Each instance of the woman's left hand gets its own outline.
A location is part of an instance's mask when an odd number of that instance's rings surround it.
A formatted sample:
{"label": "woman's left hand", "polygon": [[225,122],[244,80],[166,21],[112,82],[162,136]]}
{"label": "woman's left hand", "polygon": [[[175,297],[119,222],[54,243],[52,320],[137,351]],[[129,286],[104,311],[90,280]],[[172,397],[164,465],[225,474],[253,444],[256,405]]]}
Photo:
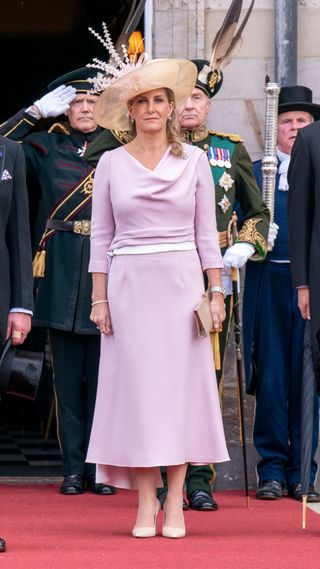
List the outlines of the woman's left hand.
{"label": "woman's left hand", "polygon": [[225,320],[226,316],[225,306],[224,299],[223,295],[219,292],[213,292],[210,303],[210,309],[213,321],[213,331],[221,331],[223,321]]}
{"label": "woman's left hand", "polygon": [[102,334],[110,335],[113,333],[112,328],[109,306],[107,302],[99,303],[92,306],[92,308],[90,316],[90,320],[94,322]]}

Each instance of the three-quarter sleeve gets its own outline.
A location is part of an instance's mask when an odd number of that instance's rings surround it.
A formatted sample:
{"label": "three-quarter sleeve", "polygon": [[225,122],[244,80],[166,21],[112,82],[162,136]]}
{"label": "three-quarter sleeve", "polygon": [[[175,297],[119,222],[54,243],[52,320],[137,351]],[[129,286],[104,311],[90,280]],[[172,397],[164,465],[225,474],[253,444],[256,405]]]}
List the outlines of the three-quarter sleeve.
{"label": "three-quarter sleeve", "polygon": [[110,194],[110,152],[106,152],[102,156],[98,163],[95,174],[93,188],[92,215],[91,224],[90,255],[89,272],[107,273],[108,264],[107,259],[107,252],[115,232],[115,225]]}
{"label": "three-quarter sleeve", "polygon": [[210,167],[205,152],[200,157],[198,162],[197,173],[196,201],[195,218],[195,238],[203,270],[223,267],[223,263],[220,251],[216,221],[215,192],[214,184]]}

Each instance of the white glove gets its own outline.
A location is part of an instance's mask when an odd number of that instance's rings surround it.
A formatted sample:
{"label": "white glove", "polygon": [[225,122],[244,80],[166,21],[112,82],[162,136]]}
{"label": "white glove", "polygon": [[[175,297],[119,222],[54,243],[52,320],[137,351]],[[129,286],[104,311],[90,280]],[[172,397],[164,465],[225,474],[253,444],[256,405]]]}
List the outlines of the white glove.
{"label": "white glove", "polygon": [[53,117],[59,116],[64,113],[68,110],[70,106],[70,102],[76,97],[76,89],[71,86],[61,85],[55,89],[42,97],[42,98],[34,102],[34,105],[38,108],[42,118]]}
{"label": "white glove", "polygon": [[270,223],[269,227],[268,236],[268,244],[272,249],[274,246],[275,240],[277,236],[279,228],[279,226],[275,223]]}
{"label": "white glove", "polygon": [[225,266],[235,267],[239,268],[243,267],[248,259],[254,254],[255,250],[254,246],[249,243],[237,243],[228,248],[223,257],[223,261]]}

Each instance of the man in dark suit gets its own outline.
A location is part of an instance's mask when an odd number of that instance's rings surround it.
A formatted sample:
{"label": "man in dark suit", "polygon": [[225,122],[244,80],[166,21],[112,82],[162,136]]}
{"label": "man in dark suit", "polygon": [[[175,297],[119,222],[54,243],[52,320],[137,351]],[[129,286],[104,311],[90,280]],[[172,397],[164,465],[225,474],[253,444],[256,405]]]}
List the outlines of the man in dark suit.
{"label": "man in dark suit", "polygon": [[320,297],[319,293],[320,273],[319,251],[320,243],[320,211],[319,207],[320,183],[320,162],[319,158],[320,136],[320,120],[300,131],[293,147],[288,175],[290,188],[288,204],[289,246],[292,259],[292,284],[297,290],[299,308],[303,319],[310,319],[312,332],[314,360],[318,394],[320,394]]}
{"label": "man in dark suit", "polygon": [[22,148],[17,144],[0,136],[0,247],[1,269],[0,292],[0,350],[9,336],[12,336],[12,344],[17,345],[23,342],[31,327],[31,316],[33,307],[31,250],[28,213],[28,201],[25,177],[25,162]]}
{"label": "man in dark suit", "polygon": [[[300,441],[302,369],[304,322],[299,313],[297,291],[292,290],[292,268],[294,259],[288,248],[288,233],[287,202],[291,194],[291,186],[288,192],[287,172],[292,148],[298,132],[303,132],[312,121],[320,119],[320,106],[312,103],[312,91],[305,86],[288,86],[281,89],[278,110],[278,144],[277,148],[278,168],[276,180],[274,211],[275,224],[271,224],[270,237],[275,236],[278,226],[279,230],[272,249],[263,263],[247,262],[243,306],[244,323],[243,328],[247,385],[247,391],[256,396],[256,407],[253,436],[254,445],[261,458],[257,466],[258,482],[257,499],[272,500],[281,498],[286,485],[289,497],[301,500],[301,445]],[[319,403],[315,397],[314,404],[313,441],[312,460],[308,501],[317,502],[320,498],[314,487],[317,465],[314,459],[318,441]],[[261,160],[254,164],[254,170],[260,189],[262,185]],[[299,218],[301,209],[300,203],[296,212]]]}
{"label": "man in dark suit", "polygon": [[[0,136],[0,250],[1,268],[0,291],[0,353],[3,348],[7,338],[11,337],[12,346],[22,344],[31,328],[31,319],[33,307],[33,288],[31,247],[28,212],[28,201],[25,172],[25,161],[22,148],[16,143]],[[0,552],[4,552],[6,548],[5,541],[0,538]]]}

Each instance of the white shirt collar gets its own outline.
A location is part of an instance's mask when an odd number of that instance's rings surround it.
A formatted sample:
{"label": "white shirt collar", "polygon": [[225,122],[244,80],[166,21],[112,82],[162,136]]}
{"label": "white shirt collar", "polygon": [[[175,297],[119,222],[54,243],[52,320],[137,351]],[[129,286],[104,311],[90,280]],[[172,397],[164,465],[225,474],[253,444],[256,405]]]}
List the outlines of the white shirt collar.
{"label": "white shirt collar", "polygon": [[283,152],[277,147],[277,156],[280,162],[279,169],[279,173],[280,177],[278,189],[282,191],[288,191],[288,187],[287,173],[290,161],[290,154],[287,154]]}

